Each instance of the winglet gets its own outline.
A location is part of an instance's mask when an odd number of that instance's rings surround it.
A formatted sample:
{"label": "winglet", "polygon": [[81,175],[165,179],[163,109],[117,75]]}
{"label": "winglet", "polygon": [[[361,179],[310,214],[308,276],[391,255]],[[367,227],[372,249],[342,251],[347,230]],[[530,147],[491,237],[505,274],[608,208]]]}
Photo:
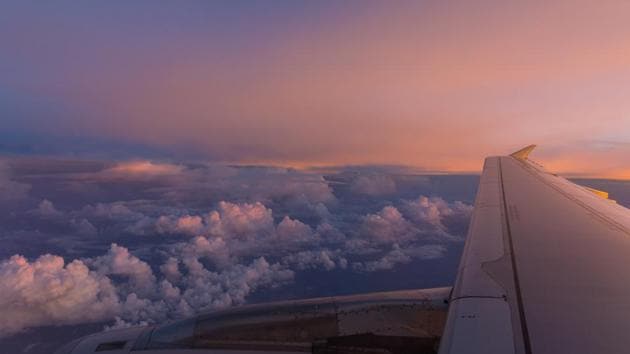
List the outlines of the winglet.
{"label": "winglet", "polygon": [[514,157],[521,160],[525,160],[527,159],[529,155],[536,146],[532,144],[513,153],[510,156]]}
{"label": "winglet", "polygon": [[599,190],[593,188],[587,187],[583,187],[587,190],[604,199],[609,199],[609,193],[605,191]]}

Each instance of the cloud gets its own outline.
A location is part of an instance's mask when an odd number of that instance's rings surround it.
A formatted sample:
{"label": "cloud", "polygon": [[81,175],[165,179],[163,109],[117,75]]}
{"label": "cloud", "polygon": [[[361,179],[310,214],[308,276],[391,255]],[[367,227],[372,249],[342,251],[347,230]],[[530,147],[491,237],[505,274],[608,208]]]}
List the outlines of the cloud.
{"label": "cloud", "polygon": [[[65,264],[62,256],[44,255],[31,262],[21,256],[16,255],[0,263],[0,311],[4,314],[0,320],[0,337],[18,332],[28,327],[116,320],[115,326],[123,326],[129,323],[150,323],[190,315],[195,311],[220,308],[243,303],[247,296],[261,287],[281,285],[293,279],[294,273],[278,263],[270,263],[262,257],[256,258],[248,264],[235,264],[218,272],[208,270],[198,259],[204,251],[178,254],[182,259],[169,258],[161,268],[163,277],[160,281],[147,263],[130,254],[127,248],[112,244],[108,253],[102,256],[80,260]],[[180,272],[180,262],[184,272]]]}
{"label": "cloud", "polygon": [[359,194],[363,194],[373,196],[380,196],[393,194],[398,190],[395,181],[390,176],[375,174],[370,175],[360,175],[353,180],[350,187],[353,192]]}
{"label": "cloud", "polygon": [[149,178],[163,176],[167,176],[179,174],[183,170],[183,166],[163,163],[157,163],[149,161],[132,161],[130,162],[121,162],[110,168],[104,170],[100,173],[103,177],[136,179],[141,178]]}
{"label": "cloud", "polygon": [[303,251],[291,254],[283,258],[283,262],[294,266],[300,270],[322,268],[326,270],[331,270],[336,268],[345,269],[347,268],[348,263],[347,259],[341,256],[341,252],[339,250],[333,251],[327,249],[323,249],[318,251]]}
{"label": "cloud", "polygon": [[411,262],[414,259],[422,259],[426,260],[430,259],[441,258],[447,250],[443,245],[426,245],[407,248],[401,248],[398,244],[394,244],[391,250],[377,260],[362,262],[364,263],[358,262],[353,263],[353,267],[355,270],[368,272],[392,269],[399,264],[403,264]]}
{"label": "cloud", "polygon": [[164,264],[160,266],[160,270],[169,282],[174,283],[178,283],[183,276],[179,269],[179,262],[177,258],[173,257],[169,257]]}
{"label": "cloud", "polygon": [[87,220],[87,219],[83,218],[78,220],[76,219],[71,219],[70,222],[71,227],[79,234],[86,236],[96,236],[98,233],[98,229],[91,223]]}
{"label": "cloud", "polygon": [[[443,257],[447,249],[445,243],[463,241],[462,235],[453,234],[449,226],[453,224],[463,223],[467,224],[472,211],[472,206],[458,201],[449,203],[440,198],[430,198],[421,195],[417,200],[403,201],[401,207],[404,213],[394,206],[387,206],[377,213],[365,215],[358,233],[366,237],[356,237],[346,240],[344,248],[347,253],[357,256],[352,263],[352,269],[363,272],[368,272],[392,269],[398,265],[408,263],[414,260],[428,260]],[[382,252],[389,247],[389,251]]]}
{"label": "cloud", "polygon": [[420,224],[426,224],[431,225],[441,230],[446,230],[447,228],[444,224],[446,220],[461,218],[468,220],[472,212],[473,206],[465,204],[460,201],[456,201],[450,204],[443,199],[438,197],[429,198],[425,196],[421,196],[413,201],[409,201],[405,203],[405,211],[409,218],[413,221]]}
{"label": "cloud", "polygon": [[295,242],[310,241],[314,236],[313,230],[307,225],[303,223],[298,220],[294,220],[287,216],[285,216],[281,222],[277,226],[277,237],[280,242],[288,242],[290,243]]}
{"label": "cloud", "polygon": [[[202,310],[216,309],[243,303],[250,294],[263,287],[276,287],[293,281],[297,271],[318,269],[369,272],[387,270],[417,259],[427,260],[442,257],[447,247],[439,244],[423,244],[422,230],[393,206],[385,206],[379,213],[364,215],[358,232],[345,234],[326,221],[314,228],[296,219],[285,216],[276,224],[271,209],[260,203],[233,203],[224,201],[217,204],[217,209],[201,215],[163,216],[152,221],[156,232],[179,232],[190,236],[161,249],[162,264],[154,269],[127,249],[114,243],[104,255],[74,261],[67,265],[60,256],[45,255],[31,262],[20,256],[14,256],[0,265],[0,275],[3,279],[0,290],[0,310],[7,314],[0,322],[0,334],[7,335],[32,326],[105,321],[115,321],[112,326],[119,327],[130,324],[153,323],[186,316]],[[421,199],[404,204],[423,211],[415,214],[421,223],[436,223],[467,208],[463,206]],[[101,218],[119,217],[123,220],[132,220],[133,211],[120,205],[97,205],[82,208],[79,212]],[[41,207],[50,214],[54,207],[51,203],[43,203]],[[70,223],[89,225],[87,219],[71,219]]]}
{"label": "cloud", "polygon": [[109,276],[114,275],[127,277],[130,286],[129,291],[130,293],[134,292],[145,296],[151,294],[155,289],[155,283],[156,279],[150,266],[136,257],[130,254],[127,249],[116,244],[112,244],[109,251],[106,255],[85,261],[90,265],[100,274],[104,276]]}
{"label": "cloud", "polygon": [[58,218],[63,216],[63,213],[57,210],[52,202],[46,199],[45,199],[40,202],[38,206],[37,211],[42,217],[51,218]]}
{"label": "cloud", "polygon": [[236,237],[246,237],[261,233],[270,232],[273,228],[273,222],[272,211],[259,202],[253,203],[236,204],[222,201],[218,206],[218,210],[211,212],[208,216],[208,225],[210,234],[223,235],[232,235]]}
{"label": "cloud", "polygon": [[107,320],[121,309],[116,289],[110,279],[91,270],[79,259],[65,265],[63,258],[51,255],[44,255],[31,262],[21,256],[16,255],[0,263],[0,311],[3,315],[0,319],[0,336],[17,332],[27,327],[49,324],[69,324]]}
{"label": "cloud", "polygon": [[113,220],[136,220],[145,216],[141,213],[132,211],[131,209],[122,202],[115,202],[113,203],[97,203],[94,205],[86,205],[82,210],[83,215],[93,218]]}
{"label": "cloud", "polygon": [[367,236],[371,240],[378,243],[391,243],[408,241],[415,237],[419,231],[407,220],[403,216],[398,209],[392,206],[385,206],[382,210],[375,214],[370,214],[364,217],[363,223],[360,228],[363,234]]}
{"label": "cloud", "polygon": [[[322,224],[318,229],[321,235],[308,225],[298,220],[285,216],[275,225],[272,210],[259,202],[253,203],[234,203],[222,201],[218,203],[217,209],[202,215],[186,215],[179,217],[162,215],[152,222],[142,218],[130,231],[140,234],[155,232],[159,234],[181,234],[191,236],[201,236],[213,242],[221,242],[225,245],[221,254],[223,258],[230,256],[247,256],[253,252],[262,252],[274,249],[283,249],[299,247],[300,244],[317,242],[322,235],[338,237],[333,226],[329,224]],[[213,256],[219,256],[215,252]]]}
{"label": "cloud", "polygon": [[[323,176],[319,173],[281,168],[222,166],[199,164],[149,164],[105,163],[82,165],[65,174],[63,166],[74,165],[66,161],[60,167],[52,163],[37,171],[37,177],[22,177],[33,183],[23,211],[17,210],[3,220],[2,229],[20,237],[15,246],[2,255],[7,258],[29,242],[24,252],[31,257],[54,246],[58,255],[27,259],[18,255],[3,261],[1,284],[16,291],[0,291],[0,312],[9,314],[5,322],[0,321],[0,334],[4,335],[39,325],[103,322],[113,327],[146,323],[157,323],[186,316],[207,309],[216,309],[243,303],[258,290],[286,285],[309,271],[366,272],[393,270],[400,265],[443,257],[451,244],[457,246],[470,214],[471,207],[463,203],[421,196],[410,201],[406,198],[430,187],[425,181],[417,188],[414,177],[395,180],[400,183],[392,189],[393,176],[385,171],[365,172],[362,180],[351,174]],[[59,301],[58,296],[70,299],[87,314],[78,311],[64,314],[52,311]],[[31,309],[26,318],[13,320],[20,312],[8,310],[11,303],[18,309]],[[48,271],[35,271],[28,284],[20,277],[36,268]],[[25,165],[21,168],[27,172],[38,166]],[[41,295],[34,303],[31,294]],[[25,284],[19,291],[16,283]]]}
{"label": "cloud", "polygon": [[12,202],[20,200],[27,198],[29,192],[31,188],[30,184],[14,181],[12,178],[12,171],[7,161],[3,160],[0,160],[0,202]]}

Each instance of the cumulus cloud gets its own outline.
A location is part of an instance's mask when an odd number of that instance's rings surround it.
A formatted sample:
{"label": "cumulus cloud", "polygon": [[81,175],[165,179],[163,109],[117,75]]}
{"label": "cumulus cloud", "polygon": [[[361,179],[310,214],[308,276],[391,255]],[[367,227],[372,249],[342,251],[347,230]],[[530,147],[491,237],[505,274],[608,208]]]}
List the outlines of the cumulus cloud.
{"label": "cumulus cloud", "polygon": [[309,226],[297,220],[292,219],[286,215],[277,227],[277,236],[280,242],[293,242],[310,241],[314,236],[313,231]]}
{"label": "cumulus cloud", "polygon": [[129,286],[129,292],[136,292],[142,295],[147,295],[152,293],[155,289],[155,277],[150,266],[136,257],[130,254],[127,249],[116,244],[112,244],[109,251],[106,255],[95,258],[87,261],[98,273],[105,276],[114,275],[127,277]]}
{"label": "cumulus cloud", "polygon": [[259,202],[253,203],[234,203],[222,201],[218,203],[217,209],[202,215],[185,215],[180,217],[163,215],[152,221],[145,218],[140,220],[129,231],[140,234],[155,232],[159,234],[181,234],[194,237],[191,242],[196,242],[199,250],[208,248],[201,244],[204,238],[208,240],[215,248],[221,245],[220,251],[205,254],[219,265],[224,263],[231,256],[248,256],[255,252],[264,252],[270,250],[285,250],[289,248],[295,248],[308,243],[317,243],[323,236],[335,238],[343,237],[331,224],[323,223],[315,230],[308,225],[296,219],[285,215],[276,225],[272,210]]}
{"label": "cumulus cloud", "polygon": [[217,209],[203,215],[193,215],[187,214],[182,216],[170,215],[161,215],[154,221],[149,218],[144,217],[137,221],[135,226],[130,231],[143,234],[149,231],[154,231],[160,234],[184,234],[193,236],[203,234],[221,237],[246,238],[262,234],[272,233],[274,229],[274,222],[271,210],[259,202],[253,203],[234,203],[223,201],[218,203]]}
{"label": "cumulus cloud", "polygon": [[[367,272],[388,270],[417,259],[425,260],[442,257],[447,248],[440,244],[423,244],[419,222],[443,226],[443,218],[467,212],[466,206],[421,198],[405,204],[410,219],[393,206],[386,206],[378,212],[363,216],[358,231],[345,234],[325,220],[315,228],[287,215],[275,223],[272,210],[261,203],[233,203],[224,201],[217,204],[216,209],[202,215],[164,216],[153,219],[150,224],[156,232],[185,234],[190,236],[162,249],[163,263],[155,269],[122,246],[113,243],[106,254],[74,261],[66,265],[62,257],[45,255],[31,262],[20,256],[14,256],[0,264],[0,310],[7,315],[0,321],[0,334],[11,334],[31,326],[103,321],[115,321],[112,326],[119,327],[131,324],[153,323],[189,315],[201,310],[216,309],[243,303],[252,292],[264,287],[276,287],[292,281],[296,271],[315,269]],[[83,208],[80,212],[98,218],[118,218],[130,221],[140,216],[123,205],[97,204]],[[71,223],[89,228],[87,219],[71,219]],[[53,203],[42,203],[42,209],[54,214]],[[271,263],[266,256],[277,259]]]}
{"label": "cumulus cloud", "polygon": [[116,320],[113,327],[119,327],[131,323],[150,323],[190,315],[195,311],[220,308],[243,303],[248,295],[260,287],[277,286],[292,280],[295,273],[278,263],[270,263],[263,257],[256,258],[248,264],[235,264],[221,271],[210,271],[199,260],[200,255],[196,253],[180,254],[183,272],[180,272],[179,260],[170,257],[160,269],[162,273],[159,280],[149,265],[131,254],[126,248],[112,244],[107,254],[97,257],[65,263],[62,257],[51,255],[44,255],[31,262],[22,256],[16,255],[0,263],[0,311],[4,314],[0,320],[0,336],[12,334],[32,326],[84,323]]}
{"label": "cumulus cloud", "polygon": [[409,221],[405,219],[398,209],[392,206],[386,206],[379,212],[375,214],[370,214],[365,217],[361,226],[361,230],[367,237],[376,242],[381,243],[390,243],[407,241],[415,237],[418,231]]}
{"label": "cumulus cloud", "polygon": [[273,221],[272,210],[265,207],[262,203],[258,202],[251,204],[248,203],[238,204],[226,202],[220,202],[217,210],[210,213],[207,218],[209,233],[215,235],[233,235],[237,237],[245,237],[260,233],[269,232],[273,227]]}
{"label": "cumulus cloud", "polygon": [[77,260],[65,265],[63,258],[51,255],[44,255],[31,262],[21,256],[16,255],[0,263],[0,313],[0,335],[14,333],[27,327],[49,324],[69,324],[85,322],[107,320],[121,309],[116,289],[110,279],[91,270],[82,262]]}
{"label": "cumulus cloud", "polygon": [[411,219],[417,222],[427,223],[443,229],[445,228],[443,221],[445,218],[454,217],[468,217],[472,212],[472,206],[463,203],[459,201],[450,204],[441,198],[436,197],[430,198],[421,195],[417,200],[411,201],[406,203],[406,210]]}
{"label": "cumulus cloud", "polygon": [[342,256],[340,250],[334,251],[324,249],[317,251],[303,251],[291,254],[283,258],[283,262],[294,266],[300,270],[322,268],[326,270],[331,270],[336,268],[345,269],[347,268],[348,263],[347,259]]}
{"label": "cumulus cloud", "polygon": [[320,174],[279,167],[248,167],[226,166],[211,164],[185,165],[154,164],[145,162],[141,164],[125,164],[85,177],[97,181],[141,181],[146,184],[148,194],[162,198],[171,202],[185,202],[189,205],[204,202],[208,199],[237,201],[254,203],[261,202],[266,204],[277,203],[288,207],[314,211],[320,205],[330,205],[335,203],[336,199],[332,189]]}
{"label": "cumulus cloud", "polygon": [[[366,237],[352,238],[345,242],[345,249],[348,253],[360,256],[359,260],[352,262],[352,269],[367,272],[392,269],[399,264],[408,263],[416,259],[425,260],[440,258],[445,254],[446,248],[443,243],[463,240],[461,235],[453,234],[447,225],[451,223],[463,222],[467,223],[473,207],[461,202],[449,203],[440,198],[429,198],[421,195],[417,200],[403,202],[400,210],[393,206],[386,206],[377,213],[365,215],[360,228],[360,234]],[[391,248],[383,254],[382,249]]]}
{"label": "cumulus cloud", "polygon": [[[366,272],[391,270],[402,264],[442,257],[453,242],[461,239],[461,226],[469,220],[471,207],[463,203],[425,197],[409,200],[411,181],[397,183],[384,173],[365,173],[361,176],[324,177],[317,173],[280,168],[143,163],[113,163],[81,169],[68,176],[42,173],[40,185],[35,185],[24,207],[24,215],[11,216],[19,227],[32,224],[40,240],[72,240],[72,250],[63,256],[69,259],[84,257],[66,264],[62,257],[48,255],[29,260],[17,255],[2,262],[0,268],[0,312],[8,314],[0,322],[0,336],[33,326],[104,321],[113,327],[163,321],[193,314],[199,311],[241,304],[256,290],[288,284],[303,271]],[[102,254],[94,256],[94,249],[107,249]],[[367,200],[358,195],[368,195],[371,203],[358,203]],[[76,305],[77,312],[68,304],[63,299]],[[42,184],[55,186],[48,191]]]}

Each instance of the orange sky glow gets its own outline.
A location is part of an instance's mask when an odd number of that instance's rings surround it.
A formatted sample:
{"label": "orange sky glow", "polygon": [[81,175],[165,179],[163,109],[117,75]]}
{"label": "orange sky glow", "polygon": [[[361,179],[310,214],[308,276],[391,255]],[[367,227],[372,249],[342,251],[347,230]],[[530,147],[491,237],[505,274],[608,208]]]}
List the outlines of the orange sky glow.
{"label": "orange sky glow", "polygon": [[[570,175],[630,179],[630,3],[620,1],[496,2],[367,2],[336,17],[293,17],[268,34],[260,35],[242,30],[242,42],[211,38],[202,32],[166,38],[152,37],[146,47],[134,48],[133,43],[113,43],[109,51],[88,53],[77,68],[73,58],[58,65],[68,73],[65,84],[38,89],[41,94],[55,98],[66,114],[50,130],[140,143],[229,163],[268,163],[301,167],[349,164],[381,164],[417,166],[430,171],[479,172],[484,156],[506,154],[532,143],[540,146],[532,156],[553,171]],[[35,50],[25,45],[24,52]]]}

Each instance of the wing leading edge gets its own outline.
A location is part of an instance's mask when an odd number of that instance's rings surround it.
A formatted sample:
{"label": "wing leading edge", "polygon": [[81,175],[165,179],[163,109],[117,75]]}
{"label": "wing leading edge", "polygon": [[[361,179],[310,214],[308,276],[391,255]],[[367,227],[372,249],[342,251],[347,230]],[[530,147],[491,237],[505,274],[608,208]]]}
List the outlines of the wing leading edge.
{"label": "wing leading edge", "polygon": [[630,272],[623,272],[630,264],[630,211],[597,193],[548,172],[527,158],[534,146],[530,146],[506,157],[488,157],[485,162],[468,236],[457,279],[451,298],[447,322],[439,353],[550,353],[569,352],[576,353],[627,352],[630,344]]}

